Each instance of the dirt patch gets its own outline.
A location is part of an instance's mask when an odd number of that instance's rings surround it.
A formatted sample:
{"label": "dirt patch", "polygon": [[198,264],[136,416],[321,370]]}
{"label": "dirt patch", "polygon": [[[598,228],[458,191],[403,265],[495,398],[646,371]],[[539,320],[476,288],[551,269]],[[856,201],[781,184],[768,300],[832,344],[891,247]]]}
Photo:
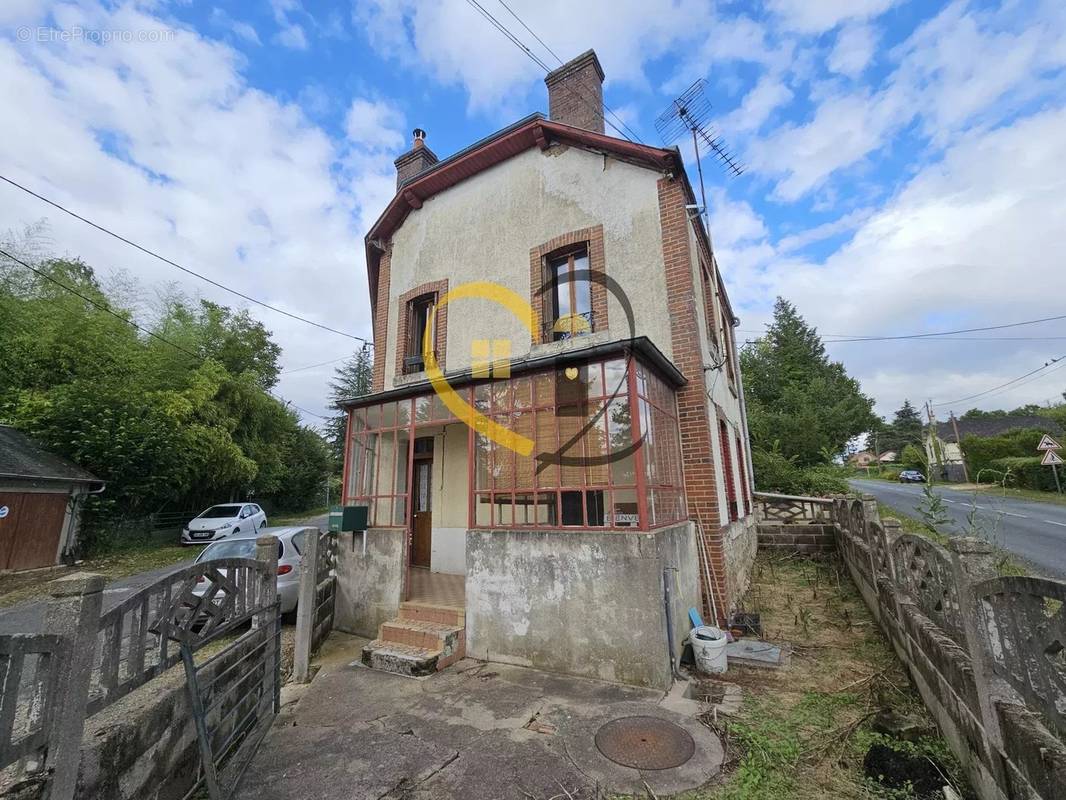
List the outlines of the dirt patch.
{"label": "dirt patch", "polygon": [[[875,746],[937,761],[944,773],[937,778],[970,796],[958,766],[940,737],[923,737],[912,743],[875,731],[872,721],[882,709],[891,709],[936,729],[839,560],[760,555],[754,568],[752,585],[745,600],[745,611],[760,613],[764,639],[792,649],[791,666],[776,671],[732,666],[723,678],[742,687],[745,698],[738,716],[704,720],[726,739],[728,777],[721,785],[686,797],[693,799],[738,800],[750,798],[853,798],[857,800],[919,798],[909,785],[895,788],[867,777],[864,767],[867,752]],[[713,692],[714,682],[706,682],[701,691]]]}

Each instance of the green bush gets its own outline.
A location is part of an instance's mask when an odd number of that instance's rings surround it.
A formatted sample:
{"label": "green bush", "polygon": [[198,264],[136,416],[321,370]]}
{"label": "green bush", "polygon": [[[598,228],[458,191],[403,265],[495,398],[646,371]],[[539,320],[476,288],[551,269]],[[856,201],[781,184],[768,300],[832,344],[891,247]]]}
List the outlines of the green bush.
{"label": "green bush", "polygon": [[1036,429],[1021,429],[994,437],[983,437],[969,436],[963,437],[963,448],[970,474],[975,477],[985,470],[996,469],[995,462],[1012,457],[1032,457],[1044,432]]}
{"label": "green bush", "polygon": [[752,448],[752,458],[756,486],[759,491],[796,495],[819,496],[848,492],[848,488],[845,477],[849,472],[843,467],[825,465],[799,468],[789,459],[778,453]]}
{"label": "green bush", "polygon": [[926,453],[920,448],[913,444],[907,444],[904,448],[901,455],[902,464],[904,468],[924,471],[926,468]]}
{"label": "green bush", "polygon": [[1017,456],[996,459],[989,464],[987,469],[996,480],[1002,480],[1004,475],[1008,475],[1007,486],[1044,491],[1055,491],[1056,487],[1053,473],[1049,467],[1042,465],[1040,457],[1030,456]]}

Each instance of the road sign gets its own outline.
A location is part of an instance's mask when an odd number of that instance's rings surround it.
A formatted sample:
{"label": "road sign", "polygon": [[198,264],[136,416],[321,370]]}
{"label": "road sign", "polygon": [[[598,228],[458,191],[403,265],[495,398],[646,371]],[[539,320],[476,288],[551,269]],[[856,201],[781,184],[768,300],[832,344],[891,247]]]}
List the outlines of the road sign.
{"label": "road sign", "polygon": [[1062,446],[1048,434],[1044,434],[1040,442],[1037,447],[1037,451],[1048,451],[1060,449]]}
{"label": "road sign", "polygon": [[1047,466],[1052,466],[1061,465],[1064,463],[1064,459],[1052,450],[1048,450],[1044,455],[1041,464]]}

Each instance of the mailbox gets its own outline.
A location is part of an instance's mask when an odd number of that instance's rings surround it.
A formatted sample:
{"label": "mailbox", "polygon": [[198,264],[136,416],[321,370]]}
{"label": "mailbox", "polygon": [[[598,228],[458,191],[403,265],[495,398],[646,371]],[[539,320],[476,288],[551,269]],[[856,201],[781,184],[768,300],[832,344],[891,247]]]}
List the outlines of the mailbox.
{"label": "mailbox", "polygon": [[[367,530],[367,515],[368,507],[364,506],[344,506],[341,510],[339,530]],[[333,514],[329,514],[329,529],[333,531]]]}

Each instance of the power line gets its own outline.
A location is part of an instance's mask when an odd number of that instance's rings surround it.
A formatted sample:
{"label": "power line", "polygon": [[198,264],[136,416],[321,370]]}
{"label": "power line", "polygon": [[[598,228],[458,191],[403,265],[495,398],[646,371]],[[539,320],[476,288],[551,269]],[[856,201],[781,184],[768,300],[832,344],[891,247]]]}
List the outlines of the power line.
{"label": "power line", "polygon": [[[912,339],[920,339],[947,336],[958,334],[997,330],[1066,319],[1066,314],[1012,323],[997,325],[955,330],[890,336],[861,336],[838,334],[822,334],[822,336],[837,336],[842,338],[827,340],[827,343],[862,341],[882,341]],[[766,333],[748,330],[745,333]]]}
{"label": "power line", "polygon": [[[104,312],[118,319],[143,333],[164,343],[202,363],[206,360],[200,355],[141,325],[86,295],[46,272],[37,268],[0,248],[0,255],[5,257],[78,297],[100,311]],[[266,393],[283,403],[292,406],[305,413],[325,420],[329,418],[303,408],[280,396],[268,389],[263,389]]]}
{"label": "power line", "polygon": [[[504,0],[497,0],[519,23],[528,32],[552,55],[561,66],[564,65],[563,59],[545,43],[512,9]],[[603,101],[603,109],[617,120],[639,143],[643,144],[643,142],[637,134]]]}
{"label": "power line", "polygon": [[158,260],[247,301],[288,317],[313,326],[372,346],[373,343],[364,338],[327,326],[272,305],[225,285],[159,254],[85,217],[9,178],[0,174],[1,180],[91,227],[116,239]]}
{"label": "power line", "polygon": [[[986,396],[1018,383],[1023,380],[1046,370],[1053,365],[1066,358],[1066,354],[1052,359],[1040,367],[1011,380],[987,390],[962,398],[950,401],[932,404],[933,407],[941,407],[969,401],[975,399]],[[1065,364],[1055,368],[1057,369],[1066,366]]]}
{"label": "power line", "polygon": [[349,355],[345,355],[345,356],[327,361],[279,372],[279,375],[289,374],[308,370],[336,363],[352,357]]}
{"label": "power line", "polygon": [[[550,73],[552,69],[513,33],[476,0],[467,0],[468,4],[476,10],[494,27],[546,73]],[[619,117],[604,104],[602,109],[596,109],[594,104],[585,96],[579,92],[585,103],[592,109],[601,113],[606,110],[612,114],[624,127],[629,128]],[[632,141],[631,137],[624,131],[604,116],[604,122],[619,134],[624,139]],[[634,133],[629,129],[638,142],[643,143],[639,136]],[[510,13],[518,19],[512,10]],[[528,30],[528,26],[522,23]]]}

